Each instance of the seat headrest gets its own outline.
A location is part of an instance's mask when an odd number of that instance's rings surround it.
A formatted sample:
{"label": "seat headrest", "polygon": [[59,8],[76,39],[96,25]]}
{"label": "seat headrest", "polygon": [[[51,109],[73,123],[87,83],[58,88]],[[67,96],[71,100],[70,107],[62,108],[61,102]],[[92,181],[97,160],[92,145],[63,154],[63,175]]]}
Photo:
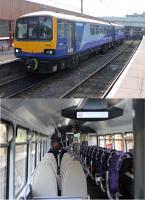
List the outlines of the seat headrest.
{"label": "seat headrest", "polygon": [[76,196],[80,197],[87,198],[87,185],[86,178],[85,174],[81,165],[78,161],[73,161],[75,162],[71,162],[67,168],[65,173],[62,179],[62,195],[65,196]]}
{"label": "seat headrest", "polygon": [[121,169],[120,167],[119,173],[120,175],[125,174],[128,170],[129,172],[131,165],[133,169],[133,158],[127,158],[129,157],[125,158],[124,159],[122,162]]}
{"label": "seat headrest", "polygon": [[32,196],[35,197],[41,197],[58,196],[57,186],[57,182],[55,174],[50,163],[48,162],[40,162],[37,167],[34,173],[32,184]]}
{"label": "seat headrest", "polygon": [[45,163],[43,162],[50,164],[51,165],[54,172],[57,177],[57,164],[52,160],[54,159],[48,159],[44,158],[40,161],[42,162]]}

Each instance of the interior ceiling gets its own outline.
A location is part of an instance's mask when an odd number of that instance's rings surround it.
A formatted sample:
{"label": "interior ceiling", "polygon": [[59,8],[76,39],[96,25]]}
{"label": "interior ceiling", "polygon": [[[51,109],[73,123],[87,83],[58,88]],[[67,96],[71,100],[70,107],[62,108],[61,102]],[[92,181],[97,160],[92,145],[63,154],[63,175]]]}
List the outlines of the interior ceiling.
{"label": "interior ceiling", "polygon": [[[88,100],[90,101],[79,99],[65,99],[61,100],[57,99],[2,99],[2,111],[6,110],[9,115],[24,122],[29,127],[34,127],[39,131],[44,132],[49,135],[53,134],[54,128],[57,126],[62,125],[60,126],[67,125],[69,122],[70,124],[69,120],[61,116],[61,110],[72,106],[78,106],[79,104],[79,108],[81,108],[85,106],[85,108],[90,108],[90,106],[95,105],[95,100]],[[118,100],[105,100],[103,101],[107,101],[108,105],[110,106],[114,105],[124,109],[124,114],[123,116],[116,119],[110,120],[103,122],[90,122],[85,124],[98,132],[96,133],[108,133],[108,131],[112,132],[112,130],[116,131],[116,129],[121,130],[123,130],[123,127],[128,128],[125,130],[128,130],[132,128],[132,101],[130,100],[122,100],[116,99]],[[2,112],[3,116],[5,112]],[[87,102],[89,102],[88,104],[87,106]]]}
{"label": "interior ceiling", "polygon": [[[125,100],[118,100],[116,106],[123,109],[123,116],[113,119],[99,122],[95,123],[96,122],[88,122],[84,124],[88,126],[96,130],[97,134],[104,134],[115,133],[128,132],[133,131],[133,109],[132,100],[127,99]],[[112,102],[116,102],[117,101],[112,101]]]}

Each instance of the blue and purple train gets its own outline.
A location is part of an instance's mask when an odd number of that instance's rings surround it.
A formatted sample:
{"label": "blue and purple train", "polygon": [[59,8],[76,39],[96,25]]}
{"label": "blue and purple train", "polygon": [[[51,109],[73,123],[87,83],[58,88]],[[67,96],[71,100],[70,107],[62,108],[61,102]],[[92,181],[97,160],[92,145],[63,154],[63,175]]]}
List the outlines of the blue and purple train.
{"label": "blue and purple train", "polygon": [[104,51],[109,48],[113,46],[117,43],[121,43],[124,39],[124,27],[122,26],[105,22],[86,18],[82,17],[79,17],[46,11],[40,11],[22,16],[16,21],[14,43],[15,52],[15,56],[25,61],[28,69],[35,72],[44,73],[53,72],[73,66],[78,64],[80,60],[87,58],[91,54],[97,52],[101,50]]}

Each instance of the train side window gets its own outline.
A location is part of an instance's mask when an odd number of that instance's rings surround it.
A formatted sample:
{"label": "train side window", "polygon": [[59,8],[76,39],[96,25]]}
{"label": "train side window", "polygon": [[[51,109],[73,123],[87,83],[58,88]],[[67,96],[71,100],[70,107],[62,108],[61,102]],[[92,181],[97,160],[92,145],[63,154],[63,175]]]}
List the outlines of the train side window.
{"label": "train side window", "polygon": [[7,180],[6,182],[7,178],[7,158],[8,142],[8,133],[6,124],[0,122],[0,199],[6,199],[6,186]]}
{"label": "train side window", "polygon": [[106,144],[106,148],[111,149],[112,149],[113,145],[112,144],[112,135],[107,135],[105,136]]}
{"label": "train side window", "polygon": [[133,133],[126,133],[125,136],[126,145],[126,149],[128,152],[133,150],[134,148],[134,137]]}
{"label": "train side window", "polygon": [[18,127],[17,130],[17,136],[15,142],[16,140],[15,155],[15,192],[16,196],[17,196],[25,184],[27,180],[27,164],[28,166],[27,159],[27,155],[28,157],[27,150],[27,140],[28,142],[27,134],[27,130]]}
{"label": "train side window", "polygon": [[91,25],[90,28],[90,33],[91,35],[95,35],[96,33],[96,29],[95,31],[96,27],[93,25]]}
{"label": "train side window", "polygon": [[122,134],[115,134],[114,137],[114,141],[115,149],[118,151],[124,151],[124,139]]}
{"label": "train side window", "polygon": [[65,36],[65,22],[63,21],[58,21],[58,35],[59,37],[64,38]]}
{"label": "train side window", "polygon": [[98,136],[98,143],[99,147],[103,147],[104,149],[105,145],[105,141],[104,136]]}
{"label": "train side window", "polygon": [[96,35],[100,34],[100,28],[101,27],[97,26],[95,28],[95,33]]}

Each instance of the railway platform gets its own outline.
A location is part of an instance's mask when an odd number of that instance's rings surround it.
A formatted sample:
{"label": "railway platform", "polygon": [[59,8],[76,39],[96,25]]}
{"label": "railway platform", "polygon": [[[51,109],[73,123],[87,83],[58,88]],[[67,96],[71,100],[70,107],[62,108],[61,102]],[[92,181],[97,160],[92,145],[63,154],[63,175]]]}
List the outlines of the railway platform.
{"label": "railway platform", "polygon": [[107,96],[107,98],[145,98],[145,61],[144,57],[145,47],[145,36],[144,36],[136,52],[129,63],[124,71],[119,78],[115,84],[112,88]]}
{"label": "railway platform", "polygon": [[16,58],[14,55],[14,50],[12,49],[5,51],[0,51],[0,64],[4,63],[2,62],[7,62],[13,60],[17,59]]}

